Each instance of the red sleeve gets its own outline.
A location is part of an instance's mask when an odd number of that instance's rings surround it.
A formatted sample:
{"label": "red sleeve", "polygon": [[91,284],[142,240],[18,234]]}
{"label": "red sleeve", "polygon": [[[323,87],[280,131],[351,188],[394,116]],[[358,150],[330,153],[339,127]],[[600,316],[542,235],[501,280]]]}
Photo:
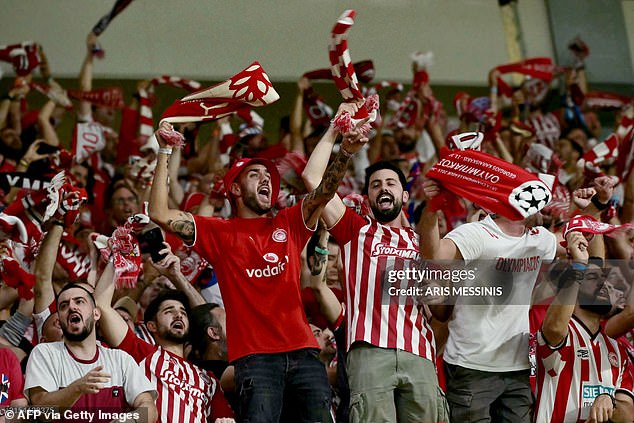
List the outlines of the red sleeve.
{"label": "red sleeve", "polygon": [[336,239],[338,244],[342,247],[359,234],[359,229],[368,224],[368,221],[346,206],[346,210],[341,218],[333,227],[329,229],[330,234]]}
{"label": "red sleeve", "polygon": [[291,207],[282,210],[285,213],[289,229],[289,235],[294,238],[297,246],[301,251],[314,232],[314,228],[312,229],[307,228],[303,215],[303,199],[301,202]]}
{"label": "red sleeve", "polygon": [[219,418],[233,418],[235,417],[234,413],[225,397],[223,392],[220,387],[220,383],[211,372],[207,372],[210,377],[215,381],[217,388],[212,398],[211,408],[212,406],[211,418],[211,422],[213,422]]}
{"label": "red sleeve", "polygon": [[329,325],[329,329],[333,332],[339,329],[344,322],[345,314],[345,304],[342,304],[341,312],[336,321],[330,324]]}
{"label": "red sleeve", "polygon": [[11,401],[24,398],[24,377],[22,373],[20,364],[15,354],[8,348],[5,353],[6,355],[6,360],[7,368],[2,370],[7,372],[10,374],[9,379],[10,384],[9,387],[9,400]]}
{"label": "red sleeve", "polygon": [[213,218],[194,215],[195,233],[195,240],[192,246],[194,251],[211,263],[213,264],[214,258],[219,256],[217,245],[217,239],[221,231],[220,225],[227,224],[228,221],[223,221],[217,218]]}
{"label": "red sleeve", "polygon": [[627,394],[634,400],[634,378],[633,374],[634,370],[634,366],[630,360],[627,352],[623,345],[620,342],[618,346],[619,347],[620,353],[623,358],[623,374],[621,380],[621,382],[617,388],[617,390]]}
{"label": "red sleeve", "polygon": [[141,339],[133,332],[129,327],[125,337],[123,340],[116,348],[120,349],[126,352],[132,356],[138,364],[149,355],[153,353],[156,349],[156,346],[148,343]]}

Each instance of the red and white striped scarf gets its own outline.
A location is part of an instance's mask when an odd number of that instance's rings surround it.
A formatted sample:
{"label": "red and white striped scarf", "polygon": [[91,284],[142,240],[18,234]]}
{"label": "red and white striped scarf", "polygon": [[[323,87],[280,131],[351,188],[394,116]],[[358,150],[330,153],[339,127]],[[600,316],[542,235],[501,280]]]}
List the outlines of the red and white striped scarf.
{"label": "red and white striped scarf", "polygon": [[[353,117],[346,112],[336,115],[333,121],[333,126],[340,132],[349,132],[359,120],[369,117],[369,122],[373,122],[376,118],[378,106],[378,95],[371,96],[366,99],[361,92],[355,71],[351,61],[348,49],[347,36],[348,31],[354,23],[356,12],[350,9],[345,11],[339,18],[335,24],[331,32],[331,41],[329,47],[329,55],[332,77],[344,100],[350,102],[363,102],[363,104]],[[366,133],[371,129],[369,123],[363,125],[360,131]]]}
{"label": "red and white striped scarf", "polygon": [[144,144],[152,135],[154,131],[154,127],[152,107],[152,94],[155,86],[162,84],[184,89],[191,92],[200,89],[201,84],[194,80],[183,78],[177,76],[161,75],[150,80],[151,86],[147,89],[139,89],[138,93],[140,106],[139,109],[139,143]]}

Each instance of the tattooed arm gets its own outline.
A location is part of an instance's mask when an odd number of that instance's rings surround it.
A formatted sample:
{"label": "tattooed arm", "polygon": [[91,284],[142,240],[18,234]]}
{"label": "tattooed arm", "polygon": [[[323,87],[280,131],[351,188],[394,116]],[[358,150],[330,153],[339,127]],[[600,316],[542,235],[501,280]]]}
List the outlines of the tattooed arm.
{"label": "tattooed arm", "polygon": [[[149,211],[151,219],[166,230],[172,232],[183,240],[186,244],[191,245],[195,239],[195,227],[193,217],[188,213],[178,210],[168,208],[168,166],[170,155],[163,153],[159,153],[150,194]],[[161,147],[166,147],[167,145],[157,131],[155,135]],[[162,125],[170,125],[165,123]]]}
{"label": "tattooed arm", "polygon": [[[310,157],[302,176],[307,187],[314,188],[303,201],[303,214],[305,222],[308,227],[315,227],[320,217],[324,219],[328,227],[335,225],[343,215],[345,211],[345,206],[339,197],[335,195],[336,191],[346,172],[350,158],[368,142],[368,138],[362,134],[356,129],[343,135],[343,139],[339,151],[328,167],[323,173],[336,135],[330,127]],[[366,122],[362,121],[356,128]]]}

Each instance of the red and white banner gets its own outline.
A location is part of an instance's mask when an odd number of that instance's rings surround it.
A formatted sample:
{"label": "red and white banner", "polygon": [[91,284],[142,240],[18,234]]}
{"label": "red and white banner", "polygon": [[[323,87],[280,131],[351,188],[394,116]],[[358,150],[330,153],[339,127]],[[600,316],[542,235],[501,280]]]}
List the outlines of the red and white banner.
{"label": "red and white banner", "polygon": [[494,213],[499,214],[513,220],[521,220],[538,212],[550,202],[552,195],[549,186],[535,175],[517,166],[498,158],[479,151],[469,150],[460,151],[455,150],[445,156],[427,172],[426,176],[440,182],[444,188],[453,193],[469,200]]}
{"label": "red and white banner", "polygon": [[95,122],[87,122],[85,123],[77,123],[75,127],[73,142],[73,156],[76,162],[80,163],[89,158],[93,154],[102,150],[105,148],[106,142],[103,125]]}
{"label": "red and white banner", "polygon": [[502,74],[509,73],[518,73],[540,79],[549,82],[552,80],[554,71],[554,66],[551,58],[543,57],[535,57],[512,63],[498,66],[494,68]]}
{"label": "red and white banner", "polygon": [[564,239],[571,231],[577,231],[586,234],[601,234],[613,237],[617,237],[626,233],[630,228],[634,227],[634,223],[629,223],[618,225],[610,224],[598,221],[590,215],[577,215],[570,219],[570,220],[565,226],[563,232]]}

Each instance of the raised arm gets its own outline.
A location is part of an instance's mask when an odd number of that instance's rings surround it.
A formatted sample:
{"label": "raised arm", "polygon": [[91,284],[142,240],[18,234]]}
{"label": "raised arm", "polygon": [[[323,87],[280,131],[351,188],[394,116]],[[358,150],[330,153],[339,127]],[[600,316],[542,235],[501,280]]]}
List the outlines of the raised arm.
{"label": "raised arm", "polygon": [[50,227],[43,240],[35,261],[35,278],[34,295],[35,299],[34,308],[34,313],[40,313],[46,309],[54,302],[55,296],[52,281],[52,277],[57,257],[58,250],[63,232],[63,225],[55,224]]}
{"label": "raised arm", "polygon": [[[92,90],[93,66],[93,47],[97,41],[97,36],[91,32],[87,35],[86,44],[86,54],[80,70],[79,78],[79,86],[81,91],[88,92]],[[78,114],[83,118],[91,115],[91,106],[90,102],[81,100]]]}
{"label": "raised arm", "polygon": [[568,249],[573,261],[571,266],[561,276],[559,282],[559,290],[556,297],[548,308],[541,329],[544,339],[551,347],[559,346],[564,340],[568,333],[568,325],[574,311],[577,300],[580,284],[583,279],[583,272],[587,265],[589,256],[588,249],[588,243],[582,233],[572,231],[566,238],[568,245]]}
{"label": "raised arm", "polygon": [[314,262],[309,266],[311,271],[310,278],[310,286],[314,293],[321,311],[330,325],[334,324],[338,319],[342,311],[342,305],[332,290],[326,283],[326,272],[328,255],[327,244],[329,234],[325,229],[321,228],[319,241],[315,249]]}
{"label": "raised arm", "polygon": [[114,267],[111,259],[108,263],[96,284],[94,295],[96,303],[101,312],[100,325],[103,336],[108,345],[115,348],[119,346],[124,339],[129,328],[127,324],[119,314],[113,309],[111,304],[115,289],[114,278]]}
{"label": "raised arm", "polygon": [[[343,177],[347,168],[349,157],[342,156],[342,145],[339,153],[331,165],[332,167],[338,161],[338,172],[343,171],[342,176],[330,175],[330,168],[327,169],[333,147],[337,138],[337,133],[331,125],[315,147],[308,161],[302,174],[302,178],[306,187],[310,190],[316,190],[322,181],[323,175],[334,176],[337,178],[336,183],[338,185]],[[327,227],[331,227],[338,222],[345,212],[345,206],[338,196],[334,196],[328,203],[324,209],[321,217],[325,222]],[[348,103],[342,103],[337,113],[341,113],[345,110],[354,115],[355,106]]]}
{"label": "raised arm", "polygon": [[423,182],[423,187],[427,202],[422,214],[421,218],[417,225],[417,230],[420,240],[420,251],[422,256],[427,259],[443,260],[462,259],[462,255],[456,245],[452,240],[444,238],[440,238],[440,232],[438,222],[437,210],[432,207],[430,203],[433,198],[441,194],[441,189],[439,184],[433,180],[429,179]]}
{"label": "raised arm", "polygon": [[[343,139],[339,151],[325,172],[318,186],[311,191],[302,203],[304,220],[308,227],[315,227],[321,216],[329,227],[335,224],[345,212],[345,205],[335,194],[338,187],[344,176],[351,158],[357,152],[368,142],[368,138],[356,128],[350,132],[343,135]],[[308,171],[313,176],[312,181],[316,180],[315,176],[324,163],[325,148],[319,152],[319,157],[314,160],[318,161],[309,169],[308,164],[302,175],[304,180],[308,179],[303,175]],[[323,139],[333,130],[329,129]],[[316,152],[316,149],[311,156],[310,162]],[[358,127],[365,122],[361,122]]]}
{"label": "raised arm", "polygon": [[299,152],[297,153],[306,154],[303,143],[302,125],[303,117],[303,103],[304,93],[306,89],[310,88],[310,82],[306,77],[302,77],[298,82],[298,90],[290,116],[290,145],[285,147],[290,151]]}
{"label": "raised arm", "polygon": [[[150,194],[149,211],[151,219],[158,224],[165,230],[172,232],[178,236],[187,244],[191,245],[195,239],[195,228],[193,217],[188,213],[178,210],[169,208],[168,203],[168,165],[171,153],[171,149],[157,130],[155,134],[160,146],[155,172]],[[160,129],[171,130],[171,125],[167,123],[163,123]]]}
{"label": "raised arm", "polygon": [[164,243],[165,248],[159,252],[167,256],[162,260],[152,264],[161,274],[166,276],[174,283],[175,287],[185,294],[191,308],[207,303],[202,296],[189,282],[185,277],[181,271],[180,258],[173,254],[170,249],[169,244]]}

